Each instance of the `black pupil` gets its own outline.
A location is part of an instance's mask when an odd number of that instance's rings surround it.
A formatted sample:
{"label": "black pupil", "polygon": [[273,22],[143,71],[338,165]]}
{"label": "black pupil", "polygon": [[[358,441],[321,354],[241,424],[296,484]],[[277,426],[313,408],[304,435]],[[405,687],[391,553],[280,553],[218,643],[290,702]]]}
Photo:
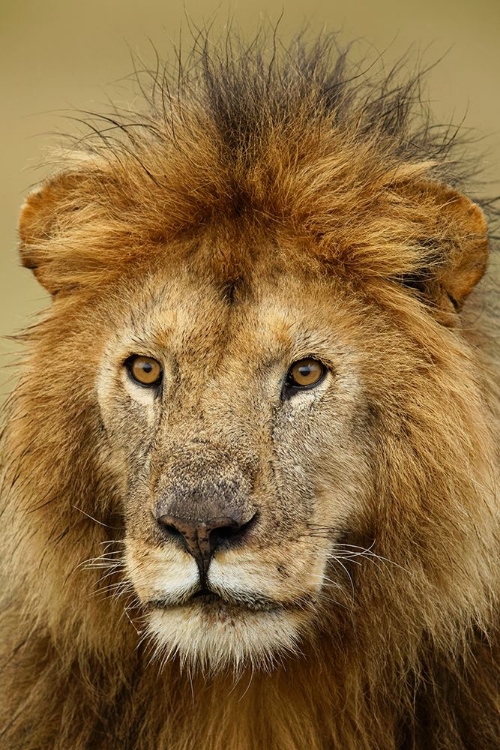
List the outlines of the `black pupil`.
{"label": "black pupil", "polygon": [[299,372],[302,377],[306,377],[310,375],[312,368],[310,365],[301,365],[299,368]]}
{"label": "black pupil", "polygon": [[151,373],[153,369],[153,365],[151,363],[147,362],[143,362],[142,367],[143,371],[147,374]]}

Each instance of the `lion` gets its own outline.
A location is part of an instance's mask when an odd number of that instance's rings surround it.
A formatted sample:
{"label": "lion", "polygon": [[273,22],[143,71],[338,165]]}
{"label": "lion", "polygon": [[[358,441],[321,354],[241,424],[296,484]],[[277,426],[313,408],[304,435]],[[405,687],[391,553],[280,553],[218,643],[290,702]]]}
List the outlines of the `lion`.
{"label": "lion", "polygon": [[6,750],[305,750],[488,750],[500,747],[499,647],[499,362],[494,263],[487,274],[493,204],[478,199],[455,132],[434,126],[419,106],[419,77],[364,75],[328,37],[310,46],[300,42],[266,57],[266,44],[201,46],[175,75],[155,71],[143,114],[119,111],[88,120],[92,137],[78,137],[64,155],[64,165],[27,198],[20,217],[20,259],[51,295],[51,307],[23,336],[27,350],[19,380],[7,407],[2,443],[2,747]]}

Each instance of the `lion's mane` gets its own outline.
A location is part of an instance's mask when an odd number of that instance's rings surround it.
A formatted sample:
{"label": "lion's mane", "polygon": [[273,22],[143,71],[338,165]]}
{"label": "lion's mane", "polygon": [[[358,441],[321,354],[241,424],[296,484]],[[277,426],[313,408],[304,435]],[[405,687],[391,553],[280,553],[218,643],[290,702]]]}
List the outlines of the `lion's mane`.
{"label": "lion's mane", "polygon": [[[463,159],[456,130],[434,126],[419,103],[420,77],[402,82],[399,68],[377,80],[349,64],[330,39],[307,51],[301,42],[267,57],[262,44],[226,46],[223,54],[200,42],[188,63],[171,75],[159,69],[152,72],[146,113],[116,111],[86,120],[90,133],[77,139],[65,157],[65,171],[45,186],[41,210],[35,193],[25,210],[21,230],[23,261],[54,296],[54,307],[23,335],[29,353],[7,410],[3,440],[2,521],[3,588],[2,593],[1,746],[7,750],[223,749],[336,750],[476,750],[500,747],[500,712],[497,626],[500,589],[498,466],[498,354],[495,342],[494,268],[463,309],[461,327],[449,322],[457,311],[442,311],[432,290],[433,270],[445,268],[450,250],[473,240],[458,214],[443,220],[441,209],[457,191],[465,192],[475,169]],[[231,225],[249,221],[264,233],[278,231],[314,249],[300,260],[330,274],[340,268],[352,293],[385,308],[425,353],[426,391],[416,391],[403,421],[373,412],[376,519],[361,519],[352,539],[377,554],[346,561],[351,581],[323,612],[322,634],[271,670],[212,676],[182,672],[176,659],[158,665],[141,634],[125,581],[108,593],[100,571],[86,569],[84,561],[98,556],[110,538],[118,551],[122,526],[115,479],[107,470],[94,391],[95,370],[88,350],[75,351],[74,341],[86,331],[85,305],[122,275],[151,263],[151,246],[176,248],[201,228],[227,235],[227,251],[220,259],[220,278],[235,278],[250,262],[231,241]]]}

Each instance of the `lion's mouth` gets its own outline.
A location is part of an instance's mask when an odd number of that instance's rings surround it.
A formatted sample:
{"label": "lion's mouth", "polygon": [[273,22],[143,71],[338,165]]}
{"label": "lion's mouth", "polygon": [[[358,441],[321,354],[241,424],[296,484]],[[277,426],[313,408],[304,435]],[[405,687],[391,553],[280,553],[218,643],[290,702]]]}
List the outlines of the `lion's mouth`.
{"label": "lion's mouth", "polygon": [[190,601],[196,601],[202,604],[208,604],[208,605],[220,603],[226,603],[220,595],[213,591],[207,588],[203,588],[196,592],[190,597]]}
{"label": "lion's mouth", "polygon": [[[244,591],[233,592],[229,595],[204,587],[197,590],[181,599],[168,597],[155,599],[147,602],[147,606],[152,609],[170,609],[193,606],[209,609],[221,609],[235,611],[273,612],[294,609],[298,606],[296,602],[280,602],[267,597]],[[302,609],[305,602],[301,602]]]}

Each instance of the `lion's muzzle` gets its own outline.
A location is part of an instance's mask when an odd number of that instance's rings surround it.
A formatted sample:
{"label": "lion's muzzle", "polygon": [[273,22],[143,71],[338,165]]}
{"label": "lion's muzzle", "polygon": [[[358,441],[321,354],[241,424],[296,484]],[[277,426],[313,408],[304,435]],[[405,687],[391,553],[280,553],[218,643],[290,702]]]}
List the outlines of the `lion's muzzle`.
{"label": "lion's muzzle", "polygon": [[217,550],[227,551],[245,544],[251,530],[255,527],[258,516],[257,508],[251,501],[251,482],[248,475],[234,459],[230,460],[217,450],[208,451],[205,445],[204,450],[186,451],[184,456],[177,459],[162,476],[157,486],[155,516],[165,544],[175,544],[194,558],[198,567],[201,589],[207,589],[208,571],[213,557]]}

